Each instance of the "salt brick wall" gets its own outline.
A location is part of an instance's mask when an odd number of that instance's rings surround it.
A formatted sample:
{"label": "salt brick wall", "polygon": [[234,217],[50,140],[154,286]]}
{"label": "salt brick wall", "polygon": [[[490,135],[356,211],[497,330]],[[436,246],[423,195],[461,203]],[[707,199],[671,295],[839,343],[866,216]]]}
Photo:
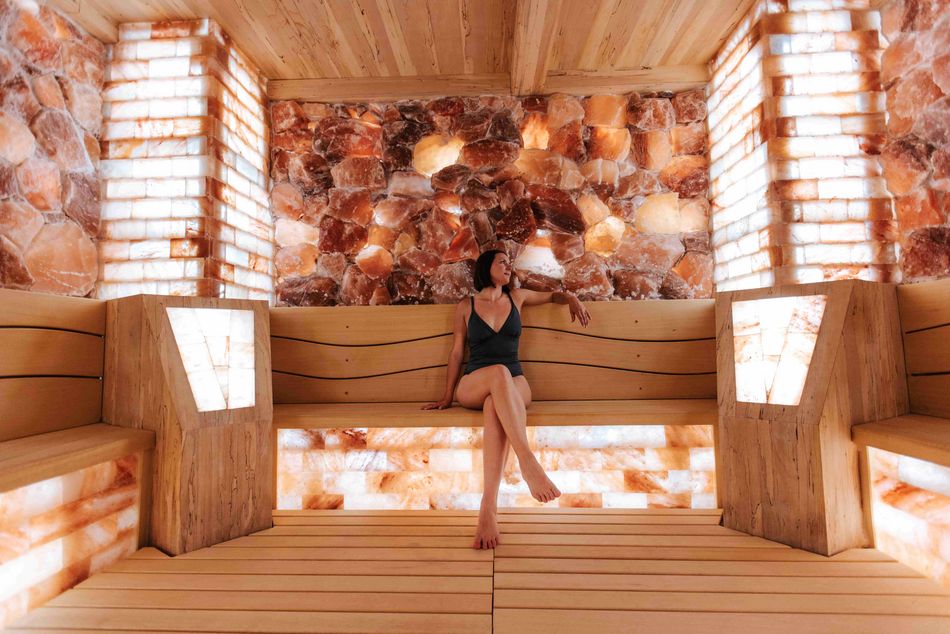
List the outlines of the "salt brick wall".
{"label": "salt brick wall", "polygon": [[137,550],[138,542],[140,454],[135,454],[0,493],[0,628]]}
{"label": "salt brick wall", "polygon": [[100,222],[99,140],[101,121],[101,96],[105,64],[105,46],[52,9],[29,0],[0,0],[0,287],[79,296],[91,294],[98,276],[96,241]]}
{"label": "salt brick wall", "polygon": [[273,291],[273,231],[268,204],[267,131],[264,78],[212,20],[121,24],[118,43],[113,46],[105,93],[102,173],[104,181],[103,223],[100,247],[102,272],[97,296],[106,299],[141,293],[240,298],[271,299]]}
{"label": "salt brick wall", "polygon": [[882,156],[887,186],[894,198],[899,230],[903,282],[911,282],[950,276],[950,194],[950,84],[950,3],[945,0],[892,0],[881,7],[884,35],[890,41],[882,59],[882,80],[887,91],[887,141]]}
{"label": "salt brick wall", "polygon": [[879,69],[882,50],[879,13],[870,9],[869,0],[762,0],[756,4],[711,63],[710,111],[713,244],[716,256],[717,290],[855,278],[890,282],[898,277],[894,244],[895,228],[890,197],[885,187],[879,157],[884,142],[885,112]]}
{"label": "salt brick wall", "polygon": [[333,104],[280,102],[272,103],[272,208],[276,226],[278,301],[291,305],[450,303],[472,293],[472,266],[481,251],[496,247],[510,254],[519,285],[536,290],[568,290],[587,300],[710,297],[712,260],[709,254],[705,106],[703,90],[678,94],[512,97],[485,96],[376,104]]}

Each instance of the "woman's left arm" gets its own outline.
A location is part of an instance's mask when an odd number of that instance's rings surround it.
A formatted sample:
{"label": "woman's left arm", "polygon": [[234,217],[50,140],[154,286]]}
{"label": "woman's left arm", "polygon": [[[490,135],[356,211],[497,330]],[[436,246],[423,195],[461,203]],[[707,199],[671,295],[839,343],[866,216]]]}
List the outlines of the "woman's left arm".
{"label": "woman's left arm", "polygon": [[549,292],[541,292],[524,289],[514,289],[513,292],[518,294],[523,298],[522,305],[525,306],[537,305],[550,302],[552,303],[567,304],[569,307],[572,322],[579,319],[581,324],[586,327],[590,321],[590,315],[586,309],[577,297],[570,293],[561,291]]}

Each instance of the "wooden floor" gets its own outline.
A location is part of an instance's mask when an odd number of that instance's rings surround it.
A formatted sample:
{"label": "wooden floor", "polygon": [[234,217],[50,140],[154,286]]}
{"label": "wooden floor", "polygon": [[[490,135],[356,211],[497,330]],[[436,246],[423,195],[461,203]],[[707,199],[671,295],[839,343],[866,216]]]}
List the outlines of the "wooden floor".
{"label": "wooden floor", "polygon": [[502,542],[494,552],[470,549],[476,514],[469,512],[277,511],[272,529],[174,558],[148,548],[81,583],[7,629],[12,632],[405,632],[601,632],[716,632],[873,633],[950,632],[950,593],[874,549],[854,550],[827,558],[721,527],[719,510],[511,510],[501,512]]}

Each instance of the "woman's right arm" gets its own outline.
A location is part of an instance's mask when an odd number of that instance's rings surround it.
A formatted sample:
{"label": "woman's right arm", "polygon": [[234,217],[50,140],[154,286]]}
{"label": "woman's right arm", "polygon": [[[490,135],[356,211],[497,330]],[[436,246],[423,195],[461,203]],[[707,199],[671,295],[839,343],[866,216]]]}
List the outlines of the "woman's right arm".
{"label": "woman's right arm", "polygon": [[444,409],[452,405],[455,388],[461,375],[462,364],[467,326],[465,318],[465,303],[464,299],[457,305],[454,317],[453,344],[448,360],[447,371],[446,388],[441,401],[423,406],[422,409]]}

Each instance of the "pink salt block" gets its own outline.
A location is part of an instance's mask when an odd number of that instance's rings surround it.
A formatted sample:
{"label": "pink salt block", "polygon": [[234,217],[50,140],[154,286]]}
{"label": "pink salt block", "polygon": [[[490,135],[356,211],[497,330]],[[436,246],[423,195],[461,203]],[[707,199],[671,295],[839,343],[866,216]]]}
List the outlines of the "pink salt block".
{"label": "pink salt block", "polygon": [[35,281],[31,291],[78,296],[85,296],[91,291],[98,276],[98,263],[96,247],[92,240],[83,231],[78,224],[68,220],[65,222],[45,225],[37,234],[24,254],[24,260]]}
{"label": "pink salt block", "polygon": [[584,100],[583,105],[585,113],[583,120],[584,125],[600,127],[624,128],[626,124],[626,118],[627,98],[622,95],[593,95]]}
{"label": "pink salt block", "polygon": [[602,258],[594,253],[588,252],[566,265],[563,281],[564,287],[578,296],[582,300],[604,299],[610,296],[613,291],[612,283],[606,266]]}

